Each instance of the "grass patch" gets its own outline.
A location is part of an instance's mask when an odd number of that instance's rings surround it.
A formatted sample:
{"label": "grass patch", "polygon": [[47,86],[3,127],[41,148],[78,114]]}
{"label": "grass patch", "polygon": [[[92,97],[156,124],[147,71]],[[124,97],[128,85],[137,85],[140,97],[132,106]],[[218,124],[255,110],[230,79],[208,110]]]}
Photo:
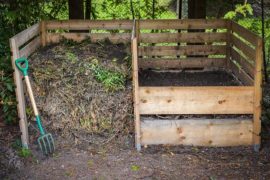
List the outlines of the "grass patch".
{"label": "grass patch", "polygon": [[27,158],[32,156],[32,153],[30,149],[25,148],[21,148],[18,152],[18,155],[23,158]]}

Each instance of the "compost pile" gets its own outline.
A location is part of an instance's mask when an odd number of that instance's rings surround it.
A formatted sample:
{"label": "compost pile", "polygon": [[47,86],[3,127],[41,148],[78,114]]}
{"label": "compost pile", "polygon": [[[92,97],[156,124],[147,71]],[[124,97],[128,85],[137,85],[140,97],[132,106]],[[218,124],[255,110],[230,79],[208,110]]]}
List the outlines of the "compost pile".
{"label": "compost pile", "polygon": [[70,135],[77,140],[85,140],[91,143],[98,144],[108,141],[120,133],[129,133],[132,126],[132,92],[130,70],[130,64],[131,60],[128,51],[128,46],[121,44],[113,44],[107,41],[94,43],[87,41],[78,44],[70,41],[64,41],[64,42],[46,47],[32,55],[29,61],[30,67],[30,75],[38,107],[42,117],[44,125],[47,129],[65,137]]}

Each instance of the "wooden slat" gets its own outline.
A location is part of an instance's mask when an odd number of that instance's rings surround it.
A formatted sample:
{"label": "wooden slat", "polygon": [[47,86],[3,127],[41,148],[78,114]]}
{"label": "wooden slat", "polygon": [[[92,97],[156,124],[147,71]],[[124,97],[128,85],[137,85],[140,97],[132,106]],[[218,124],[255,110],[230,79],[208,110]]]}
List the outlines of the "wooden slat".
{"label": "wooden slat", "polygon": [[190,55],[225,55],[226,53],[226,46],[220,45],[215,46],[209,45],[189,45],[185,46],[143,46],[139,47],[139,56],[171,56]]}
{"label": "wooden slat", "polygon": [[251,119],[195,119],[173,120],[149,120],[142,120],[141,125],[142,138],[141,139],[142,145],[156,145],[160,144],[181,145],[208,146],[227,146],[252,145],[252,131],[253,127]]}
{"label": "wooden slat", "polygon": [[232,36],[231,41],[232,39],[232,44],[238,49],[243,52],[244,55],[247,56],[248,60],[255,61],[255,55],[256,53],[255,49],[252,48],[239,39],[233,35]]}
{"label": "wooden slat", "polygon": [[[263,50],[263,44],[262,39],[258,39],[256,43],[256,57],[255,72],[254,91],[254,114],[253,119],[254,117],[253,124],[254,127],[253,132],[253,141],[254,145],[259,146],[260,146],[261,142],[261,135],[260,137],[261,129],[261,124],[262,102],[262,78]],[[258,151],[260,149],[254,149]]]}
{"label": "wooden slat", "polygon": [[143,69],[151,68],[160,69],[175,69],[194,68],[221,68],[226,66],[226,59],[224,58],[193,58],[173,59],[168,59],[150,58],[142,58],[144,59],[139,59],[139,67]]}
{"label": "wooden slat", "polygon": [[14,41],[15,39],[16,44],[18,47],[18,48],[22,45],[24,44],[31,39],[39,34],[40,30],[40,24],[38,23],[34,25],[21,32],[13,37]]}
{"label": "wooden slat", "polygon": [[56,29],[75,30],[83,30],[96,29],[111,30],[115,29],[128,30],[132,30],[133,21],[131,20],[65,20],[61,21],[57,20],[58,21],[47,21],[47,29],[49,30]]}
{"label": "wooden slat", "polygon": [[209,33],[195,32],[193,33],[141,33],[140,35],[141,37],[140,42],[143,43],[179,43],[183,42],[190,43],[202,43],[221,42],[226,42],[227,34],[228,33]]}
{"label": "wooden slat", "polygon": [[143,114],[253,114],[253,97],[254,91],[253,87],[139,87],[140,105],[140,113]]}
{"label": "wooden slat", "polygon": [[252,65],[247,61],[246,60],[243,56],[240,55],[237,51],[232,48],[231,49],[231,54],[232,60],[234,60],[240,64],[245,72],[251,76],[253,79],[254,77],[254,75],[255,67]]}
{"label": "wooden slat", "polygon": [[140,20],[140,29],[213,29],[222,28],[226,29],[226,20],[220,20],[222,19],[217,20],[203,19],[195,19],[189,20],[191,19],[185,19],[181,20],[173,19],[168,20],[162,19],[164,20]]}
{"label": "wooden slat", "polygon": [[37,37],[34,39],[28,44],[19,51],[20,57],[27,57],[33,53],[41,44],[41,39],[39,35],[38,37]]}
{"label": "wooden slat", "polygon": [[108,39],[113,42],[116,43],[124,42],[125,43],[130,42],[131,34],[132,33],[114,33],[116,34],[108,33],[48,33],[46,37],[47,37],[47,43],[57,43],[61,41],[63,39],[70,39],[79,42],[84,40],[88,38],[90,38],[92,42]]}
{"label": "wooden slat", "polygon": [[255,42],[257,42],[257,39],[260,38],[260,37],[251,31],[238,24],[237,23],[232,21],[231,24],[232,22],[232,31],[236,33],[243,38],[253,45],[255,46],[256,45]]}
{"label": "wooden slat", "polygon": [[230,66],[230,68],[235,75],[243,84],[244,85],[249,86],[253,86],[254,82],[254,81],[243,69],[238,67],[233,61],[231,61]]}

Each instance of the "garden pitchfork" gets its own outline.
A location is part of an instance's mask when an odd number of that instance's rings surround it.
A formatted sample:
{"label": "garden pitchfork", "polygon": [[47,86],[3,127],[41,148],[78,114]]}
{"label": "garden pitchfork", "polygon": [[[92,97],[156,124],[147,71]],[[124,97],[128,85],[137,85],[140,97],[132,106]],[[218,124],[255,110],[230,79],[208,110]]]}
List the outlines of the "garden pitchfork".
{"label": "garden pitchfork", "polygon": [[[28,75],[28,60],[25,58],[18,58],[20,59],[16,59],[15,63],[17,67],[22,73],[25,79],[26,84],[27,86],[27,90],[29,94],[30,99],[34,113],[36,120],[37,125],[40,132],[40,136],[37,141],[38,141],[39,148],[40,148],[43,153],[43,154],[48,155],[54,152],[55,148],[54,144],[54,140],[51,134],[52,133],[45,133],[45,132],[42,126],[41,120],[36,104],[31,86]],[[24,68],[23,66],[24,64]]]}

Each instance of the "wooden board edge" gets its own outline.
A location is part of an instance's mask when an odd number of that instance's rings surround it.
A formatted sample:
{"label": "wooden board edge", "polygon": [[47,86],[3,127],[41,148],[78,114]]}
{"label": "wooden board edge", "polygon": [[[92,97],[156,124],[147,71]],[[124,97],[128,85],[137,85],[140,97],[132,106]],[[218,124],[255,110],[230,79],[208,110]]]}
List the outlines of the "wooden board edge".
{"label": "wooden board edge", "polygon": [[174,86],[168,87],[169,86],[155,87],[144,86],[139,88],[140,103],[139,106],[140,110],[140,114],[144,115],[159,114],[253,114],[254,94],[254,86],[201,86],[193,87],[195,86],[184,87]]}
{"label": "wooden board edge", "polygon": [[172,145],[180,145],[203,146],[218,147],[233,146],[252,145],[252,136],[253,126],[252,119],[195,119],[173,120],[159,120],[161,119],[149,120],[141,119],[141,131],[142,135],[141,140],[142,145],[157,145],[161,144]]}

